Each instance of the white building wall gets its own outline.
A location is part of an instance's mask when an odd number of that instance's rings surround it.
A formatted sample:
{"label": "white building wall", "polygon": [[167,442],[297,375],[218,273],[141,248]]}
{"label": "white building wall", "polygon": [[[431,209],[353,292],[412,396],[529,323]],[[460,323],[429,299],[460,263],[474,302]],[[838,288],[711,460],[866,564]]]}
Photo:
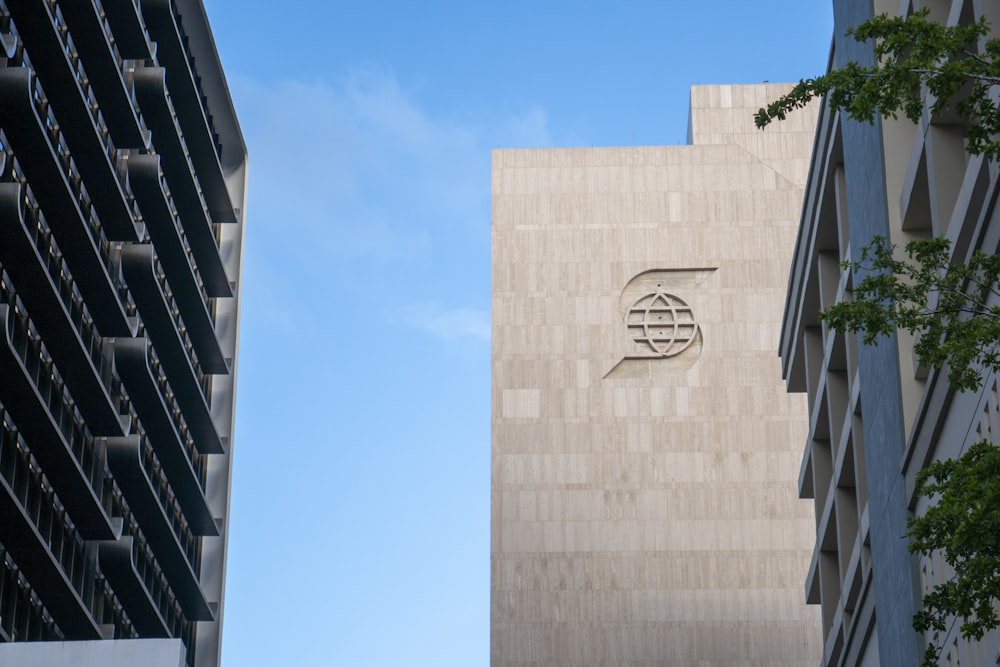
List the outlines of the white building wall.
{"label": "white building wall", "polygon": [[133,639],[129,640],[111,640],[59,642],[17,642],[0,644],[0,665],[25,667],[184,667],[185,649],[180,639]]}

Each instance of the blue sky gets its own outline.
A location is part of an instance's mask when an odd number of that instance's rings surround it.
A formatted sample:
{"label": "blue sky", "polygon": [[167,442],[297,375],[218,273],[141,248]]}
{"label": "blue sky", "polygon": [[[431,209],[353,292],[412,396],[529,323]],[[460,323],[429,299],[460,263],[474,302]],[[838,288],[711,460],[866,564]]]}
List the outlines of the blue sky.
{"label": "blue sky", "polygon": [[273,665],[475,666],[489,663],[489,464],[490,152],[491,148],[684,143],[690,84],[796,80],[824,70],[831,37],[831,12],[828,0],[676,2],[352,2],[205,0],[250,153],[250,183],[244,264],[237,417],[223,655],[224,666]]}

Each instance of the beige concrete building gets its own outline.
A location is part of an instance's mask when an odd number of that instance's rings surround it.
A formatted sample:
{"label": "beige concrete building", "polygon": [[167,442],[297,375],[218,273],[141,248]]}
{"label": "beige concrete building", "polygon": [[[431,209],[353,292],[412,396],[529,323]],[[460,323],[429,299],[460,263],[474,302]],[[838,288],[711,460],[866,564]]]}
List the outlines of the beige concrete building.
{"label": "beige concrete building", "polygon": [[502,150],[493,154],[493,360],[491,664],[816,666],[822,649],[819,609],[806,607],[803,591],[814,536],[812,503],[796,499],[802,445],[809,428],[804,396],[786,394],[776,353],[786,285],[814,133],[815,113],[807,110],[762,133],[753,128],[752,112],[786,88],[768,84],[693,87],[689,146]]}

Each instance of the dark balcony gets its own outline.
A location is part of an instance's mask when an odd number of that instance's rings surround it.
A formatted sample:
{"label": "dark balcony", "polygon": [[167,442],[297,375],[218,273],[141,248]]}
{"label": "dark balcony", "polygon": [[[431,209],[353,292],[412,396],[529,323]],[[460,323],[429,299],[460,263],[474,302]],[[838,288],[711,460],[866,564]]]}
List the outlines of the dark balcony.
{"label": "dark balcony", "polygon": [[0,429],[0,514],[4,519],[0,524],[0,541],[20,567],[68,639],[98,639],[102,637],[101,628],[92,616],[86,603],[81,596],[89,566],[83,543],[74,538],[54,500],[51,491],[45,488],[40,473],[31,470],[26,453],[18,448],[16,431]]}
{"label": "dark balcony", "polygon": [[78,164],[108,237],[115,241],[137,241],[138,237],[130,202],[123,189],[116,168],[117,155],[106,127],[96,114],[97,105],[88,80],[58,7],[51,6],[46,0],[19,0],[8,5],[21,39],[31,55],[31,61],[53,106],[74,158]]}
{"label": "dark balcony", "polygon": [[23,68],[0,68],[0,121],[15,154],[33,156],[20,164],[32,189],[43,204],[43,210],[101,332],[105,335],[130,335],[134,330],[117,292],[117,285],[109,273],[107,252],[96,241],[77,196],[57,153],[49,142],[47,123],[39,115],[33,99],[36,87],[29,71]]}
{"label": "dark balcony", "polygon": [[186,246],[184,233],[164,191],[158,155],[137,155],[128,159],[128,174],[142,211],[147,228],[174,295],[203,371],[214,374],[227,374],[229,368],[216,336],[212,316],[208,309],[208,297],[198,279],[200,263],[196,266]]}
{"label": "dark balcony", "polygon": [[[63,374],[81,412],[85,417],[92,432],[102,435],[125,435],[116,405],[108,391],[111,380],[111,359],[105,359],[100,341],[69,271],[47,243],[46,231],[26,220],[21,184],[0,182],[0,262],[11,277],[36,326],[44,339],[62,342],[50,348],[50,353]],[[59,279],[58,287],[53,276]]]}
{"label": "dark balcony", "polygon": [[138,6],[138,0],[101,0],[119,51],[123,58],[142,60],[153,58],[153,49],[150,43]]}
{"label": "dark balcony", "polygon": [[182,324],[173,316],[172,295],[165,294],[165,288],[159,276],[152,245],[127,245],[122,248],[123,271],[144,322],[147,333],[155,348],[199,451],[205,454],[225,453],[224,447],[209,410],[207,385],[202,384],[196,361],[191,355],[191,345],[185,341],[187,337]]}
{"label": "dark balcony", "polygon": [[[144,460],[142,439],[136,435],[119,438],[106,439],[109,465],[156,558],[186,617],[190,620],[214,620],[214,614],[201,589],[197,573],[191,561],[200,557],[200,551],[195,543],[185,547],[177,533],[183,533],[182,527],[172,525],[171,517],[173,512],[163,507],[164,494],[158,494],[159,482],[151,479],[151,469],[155,466],[155,462]],[[198,540],[187,534],[187,542]]]}
{"label": "dark balcony", "polygon": [[97,490],[103,486],[103,462],[82,430],[82,420],[68,402],[69,398],[55,369],[39,360],[37,349],[40,345],[32,334],[30,322],[11,305],[0,304],[0,399],[17,424],[32,453],[42,466],[48,478],[65,505],[72,508],[71,515],[81,534],[90,539],[114,539],[120,532],[120,525],[108,516]]}
{"label": "dark balcony", "polygon": [[158,67],[144,67],[136,70],[134,74],[135,90],[146,122],[155,135],[155,146],[188,240],[209,294],[216,297],[232,297],[232,289],[220,256],[218,244],[199,180],[195,173],[186,141],[182,135],[171,100],[167,92],[165,69]]}
{"label": "dark balcony", "polygon": [[148,589],[144,576],[137,569],[135,537],[127,536],[114,541],[101,542],[98,548],[98,567],[111,585],[135,627],[143,637],[159,637],[166,638],[171,636],[170,628],[161,610],[161,605],[155,594]]}
{"label": "dark balcony", "polygon": [[123,60],[109,34],[111,28],[108,18],[101,17],[96,6],[91,2],[77,2],[60,3],[60,8],[68,23],[75,44],[83,59],[90,82],[101,106],[101,112],[107,121],[112,138],[119,148],[149,148],[149,132],[144,129],[137,114],[135,102],[123,76],[124,66]]}
{"label": "dark balcony", "polygon": [[115,364],[151,443],[171,482],[181,508],[195,535],[218,536],[218,529],[204,495],[203,482],[191,459],[199,454],[187,450],[184,437],[179,432],[186,427],[178,425],[164,397],[165,378],[157,378],[161,374],[153,371],[153,352],[146,338],[116,339],[114,346]]}
{"label": "dark balcony", "polygon": [[236,223],[237,219],[233,204],[230,198],[220,163],[217,138],[204,105],[199,80],[193,70],[185,44],[186,37],[178,23],[172,0],[142,0],[142,10],[150,35],[157,44],[156,56],[159,64],[166,68],[167,87],[177,113],[182,130],[201,183],[213,223]]}

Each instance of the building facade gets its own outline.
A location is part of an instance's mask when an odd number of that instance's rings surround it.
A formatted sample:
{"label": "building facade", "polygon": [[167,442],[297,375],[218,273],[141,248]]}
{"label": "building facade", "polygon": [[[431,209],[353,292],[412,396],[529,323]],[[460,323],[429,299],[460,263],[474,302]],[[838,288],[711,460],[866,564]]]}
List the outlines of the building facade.
{"label": "building facade", "polygon": [[753,128],[753,111],[788,88],[768,84],[749,86],[697,86],[692,89],[689,146],[502,150],[493,153],[491,664],[496,665],[617,665],[814,666],[820,659],[819,613],[802,599],[802,582],[808,566],[813,522],[809,504],[796,498],[795,481],[808,424],[803,397],[786,395],[775,347],[815,124],[814,111],[807,110],[763,134]]}
{"label": "building facade", "polygon": [[216,666],[219,662],[232,440],[246,151],[201,0],[0,0],[0,664],[141,664]]}
{"label": "building facade", "polygon": [[[998,443],[997,377],[989,377],[980,392],[955,393],[945,374],[915,363],[912,338],[903,332],[865,347],[855,335],[835,334],[819,321],[816,312],[850,296],[855,275],[841,266],[842,260],[858,260],[862,249],[880,235],[901,247],[912,239],[944,235],[951,240],[954,261],[966,261],[976,249],[996,253],[1000,242],[1000,218],[996,210],[998,176],[997,167],[964,152],[965,131],[956,118],[925,115],[917,125],[904,119],[879,121],[871,125],[851,121],[822,106],[799,233],[792,265],[781,340],[782,367],[790,390],[808,395],[810,423],[799,480],[802,497],[815,499],[816,538],[806,586],[808,601],[821,605],[824,637],[823,665],[916,665],[928,640],[943,646],[941,665],[995,665],[1000,645],[996,632],[977,645],[960,640],[955,623],[941,636],[920,637],[911,626],[923,594],[950,576],[940,557],[911,557],[904,536],[908,517],[924,511],[926,501],[915,499],[915,476],[929,461],[959,456],[970,444],[988,437]],[[984,13],[994,26],[1000,25],[1000,5],[982,0],[833,0],[835,24],[831,65],[872,62],[871,48],[845,35],[847,29],[879,13],[902,14],[928,7],[934,20],[952,24],[972,22]]]}

